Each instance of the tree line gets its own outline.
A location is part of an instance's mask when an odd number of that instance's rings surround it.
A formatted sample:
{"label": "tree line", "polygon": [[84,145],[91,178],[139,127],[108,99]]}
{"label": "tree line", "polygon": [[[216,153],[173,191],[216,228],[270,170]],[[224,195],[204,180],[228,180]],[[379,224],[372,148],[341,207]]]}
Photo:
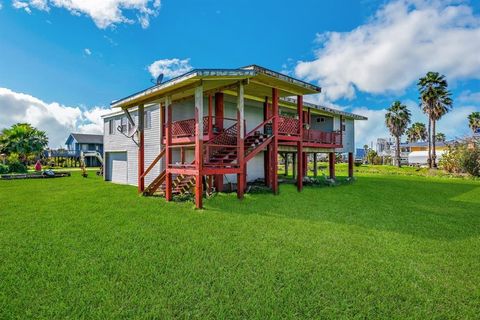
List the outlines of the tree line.
{"label": "tree line", "polygon": [[[444,142],[446,138],[444,134],[436,132],[436,125],[439,120],[453,108],[453,101],[451,97],[451,93],[448,89],[448,83],[445,77],[437,72],[428,72],[425,76],[420,78],[417,84],[419,92],[420,107],[427,116],[428,122],[427,127],[424,123],[417,122],[408,127],[411,122],[411,114],[409,109],[399,101],[395,101],[387,110],[385,117],[385,123],[391,134],[396,139],[396,153],[395,155],[397,166],[401,167],[400,156],[400,139],[406,133],[408,142],[428,141],[428,158],[427,163],[429,168],[438,168],[436,149],[436,142],[440,141]],[[475,134],[480,128],[480,112],[473,112],[468,116],[469,126]]]}

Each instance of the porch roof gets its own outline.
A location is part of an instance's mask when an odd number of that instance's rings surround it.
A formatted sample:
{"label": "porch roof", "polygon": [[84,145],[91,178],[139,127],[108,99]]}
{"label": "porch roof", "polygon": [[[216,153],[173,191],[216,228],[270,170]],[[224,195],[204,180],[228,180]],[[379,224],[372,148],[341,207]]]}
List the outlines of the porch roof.
{"label": "porch roof", "polygon": [[117,108],[128,109],[136,106],[140,104],[145,104],[155,102],[167,96],[172,96],[173,99],[180,99],[193,95],[195,87],[202,83],[206,92],[213,92],[223,90],[234,90],[234,86],[240,81],[248,81],[248,86],[244,87],[246,96],[262,98],[271,95],[271,87],[278,88],[280,97],[286,97],[294,95],[303,95],[319,93],[321,88],[311,84],[282,74],[256,65],[251,65],[242,68],[234,69],[196,69],[160,84],[151,87],[111,103],[111,108]]}

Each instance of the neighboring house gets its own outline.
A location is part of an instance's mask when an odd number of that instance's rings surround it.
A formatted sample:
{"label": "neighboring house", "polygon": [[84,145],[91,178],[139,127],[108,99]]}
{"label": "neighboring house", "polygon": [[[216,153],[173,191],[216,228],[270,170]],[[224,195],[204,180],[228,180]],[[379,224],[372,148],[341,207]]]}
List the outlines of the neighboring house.
{"label": "neighboring house", "polygon": [[68,137],[65,144],[67,148],[68,153],[80,157],[83,151],[85,158],[85,165],[88,167],[96,167],[102,165],[101,161],[96,155],[97,151],[99,155],[103,155],[103,135],[90,134],[76,133],[71,133]]}
{"label": "neighboring house", "polygon": [[321,92],[319,87],[258,66],[253,65],[238,69],[207,69],[193,70],[183,75],[113,102],[111,106],[117,111],[104,116],[104,138],[105,180],[138,186],[138,190],[145,195],[162,194],[169,202],[174,194],[180,194],[188,190],[194,190],[196,207],[201,207],[204,189],[222,191],[225,185],[235,185],[238,197],[242,199],[247,183],[261,179],[278,194],[278,153],[292,153],[296,156],[297,187],[301,191],[306,172],[308,153],[328,153],[330,164],[329,177],[335,179],[335,153],[348,153],[349,165],[349,175],[353,176],[354,131],[354,120],[365,120],[365,117],[309,103],[303,102],[303,96]]}
{"label": "neighboring house", "polygon": [[[408,164],[413,165],[428,165],[428,142],[415,142],[413,143],[402,143],[401,146],[402,153],[405,154],[408,160]],[[441,159],[445,151],[446,151],[448,142],[442,142],[438,141],[435,143],[436,147],[436,157],[437,163]]]}

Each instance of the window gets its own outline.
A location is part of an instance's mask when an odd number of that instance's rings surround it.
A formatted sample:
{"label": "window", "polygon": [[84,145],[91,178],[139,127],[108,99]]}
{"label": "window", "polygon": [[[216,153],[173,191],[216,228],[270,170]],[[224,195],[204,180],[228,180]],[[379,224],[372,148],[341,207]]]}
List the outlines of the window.
{"label": "window", "polygon": [[110,119],[109,122],[109,134],[112,135],[115,133],[115,129],[114,127],[115,123],[113,119]]}
{"label": "window", "polygon": [[128,122],[126,117],[122,117],[121,119],[120,130],[121,132],[126,133],[127,131],[127,122]]}
{"label": "window", "polygon": [[318,122],[322,123],[325,122],[325,118],[323,117],[318,117],[317,119],[317,123]]}
{"label": "window", "polygon": [[152,124],[151,117],[151,111],[145,111],[144,118],[144,128],[146,129],[150,129]]}

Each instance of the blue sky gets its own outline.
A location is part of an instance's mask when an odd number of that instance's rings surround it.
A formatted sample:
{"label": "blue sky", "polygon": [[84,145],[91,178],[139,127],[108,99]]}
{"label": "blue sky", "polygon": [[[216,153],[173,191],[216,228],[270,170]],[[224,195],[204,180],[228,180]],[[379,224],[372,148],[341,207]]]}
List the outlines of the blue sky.
{"label": "blue sky", "polygon": [[[177,68],[232,68],[254,63],[319,84],[325,89],[323,95],[311,99],[329,106],[366,114],[371,120],[359,125],[357,144],[367,143],[376,137],[388,135],[383,127],[383,109],[397,99],[404,101],[411,107],[416,120],[425,121],[418,109],[415,79],[429,70],[445,73],[450,82],[456,109],[439,127],[451,138],[467,133],[465,115],[480,108],[480,1],[378,1],[374,0],[352,1],[237,1],[105,0],[102,5],[85,3],[79,0],[0,0],[0,128],[25,118],[42,128],[49,127],[52,145],[58,145],[69,130],[98,131],[100,127],[98,117],[111,101],[151,85],[149,68],[155,61],[165,71],[175,74]],[[38,119],[27,113],[36,107]],[[120,5],[131,2],[127,8]]]}

